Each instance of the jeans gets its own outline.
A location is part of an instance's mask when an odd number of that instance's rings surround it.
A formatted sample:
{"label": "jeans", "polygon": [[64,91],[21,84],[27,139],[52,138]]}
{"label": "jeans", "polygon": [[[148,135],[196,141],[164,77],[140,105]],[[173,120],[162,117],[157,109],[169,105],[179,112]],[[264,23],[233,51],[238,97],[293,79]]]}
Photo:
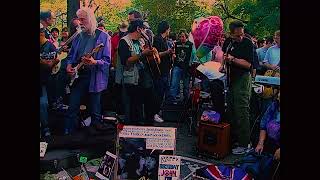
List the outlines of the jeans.
{"label": "jeans", "polygon": [[183,80],[183,95],[185,100],[187,98],[189,94],[189,90],[190,76],[182,69],[176,66],[174,66],[172,70],[172,73],[170,87],[168,98],[168,102],[172,102],[175,101],[176,96],[179,94],[180,80]]}
{"label": "jeans", "polygon": [[250,73],[246,73],[236,78],[231,82],[229,91],[227,99],[228,104],[227,111],[227,120],[229,120],[231,124],[232,137],[238,142],[240,146],[245,147],[249,144],[250,140],[250,106],[251,90],[252,82]]}
{"label": "jeans", "polygon": [[43,134],[47,132],[48,130],[49,132],[48,123],[48,100],[46,87],[44,84],[42,87],[42,96],[40,98],[40,121],[41,125],[42,129],[41,127],[42,130],[41,130]]}
{"label": "jeans", "polygon": [[155,113],[159,113],[161,106],[165,96],[167,96],[169,93],[169,86],[170,74],[168,73],[166,74],[162,74],[160,78],[156,80],[154,80],[154,89],[157,96],[156,99],[156,105],[154,105],[155,107]]}
{"label": "jeans", "polygon": [[[67,132],[71,132],[75,130],[78,119],[78,115],[80,111],[81,99],[88,91],[89,87],[90,80],[90,76],[85,76],[87,77],[79,77],[78,81],[77,82],[73,88],[72,86],[71,93],[69,99],[69,107],[66,114],[65,121],[65,129]],[[90,102],[91,123],[93,125],[100,122],[101,120],[101,105],[100,101],[101,97],[101,92],[90,92],[89,95]]]}

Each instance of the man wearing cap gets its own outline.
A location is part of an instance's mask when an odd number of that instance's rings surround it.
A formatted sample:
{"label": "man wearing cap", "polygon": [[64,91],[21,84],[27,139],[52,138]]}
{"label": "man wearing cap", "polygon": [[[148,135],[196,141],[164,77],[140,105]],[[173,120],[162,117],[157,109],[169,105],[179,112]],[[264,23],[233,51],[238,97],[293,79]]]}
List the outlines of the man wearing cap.
{"label": "man wearing cap", "polygon": [[231,131],[234,142],[235,148],[231,151],[235,154],[244,154],[248,150],[247,148],[250,141],[250,133],[249,108],[251,92],[251,74],[252,66],[254,55],[254,46],[251,40],[245,38],[244,29],[244,24],[240,21],[234,21],[229,24],[230,37],[226,39],[222,49],[224,53],[224,61],[229,64],[230,68],[229,78],[230,78],[228,97],[227,118],[231,124]]}

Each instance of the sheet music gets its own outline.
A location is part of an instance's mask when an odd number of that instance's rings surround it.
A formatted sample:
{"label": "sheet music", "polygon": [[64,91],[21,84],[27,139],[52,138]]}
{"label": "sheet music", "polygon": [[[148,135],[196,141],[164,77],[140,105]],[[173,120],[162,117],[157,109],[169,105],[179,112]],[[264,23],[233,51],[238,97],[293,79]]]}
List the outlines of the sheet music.
{"label": "sheet music", "polygon": [[219,69],[221,65],[221,63],[212,61],[210,61],[203,64],[200,64],[197,68],[197,70],[204,74],[209,79],[211,80],[218,79],[224,76],[224,74],[219,72]]}

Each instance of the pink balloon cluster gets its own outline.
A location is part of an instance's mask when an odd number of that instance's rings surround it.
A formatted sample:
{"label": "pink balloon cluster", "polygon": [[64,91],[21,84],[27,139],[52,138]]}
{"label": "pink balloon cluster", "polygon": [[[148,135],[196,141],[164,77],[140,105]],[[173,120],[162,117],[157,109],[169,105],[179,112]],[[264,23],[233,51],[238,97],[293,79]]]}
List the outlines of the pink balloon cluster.
{"label": "pink balloon cluster", "polygon": [[220,17],[216,16],[210,16],[206,18],[201,17],[196,19],[195,19],[193,23],[191,32],[193,37],[196,49],[201,45],[203,45],[209,48],[214,48],[214,47],[218,42],[221,38],[223,34],[223,22]]}

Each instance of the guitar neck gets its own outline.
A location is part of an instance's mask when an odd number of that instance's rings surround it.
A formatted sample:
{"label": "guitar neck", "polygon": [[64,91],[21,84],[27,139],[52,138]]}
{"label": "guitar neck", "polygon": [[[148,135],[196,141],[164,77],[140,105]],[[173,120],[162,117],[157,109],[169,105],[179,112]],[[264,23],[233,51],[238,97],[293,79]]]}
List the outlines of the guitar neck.
{"label": "guitar neck", "polygon": [[[95,54],[96,49],[97,48],[94,49],[90,52],[85,55],[86,57],[90,57],[93,56],[94,52]],[[81,61],[75,68],[77,69],[75,70],[79,70],[84,64],[85,63]]]}
{"label": "guitar neck", "polygon": [[81,62],[74,68],[78,71],[84,64],[84,62]]}
{"label": "guitar neck", "polygon": [[63,46],[65,46],[66,46],[72,42],[78,34],[80,34],[81,31],[76,31],[72,36],[68,38],[62,47],[60,47],[57,51],[57,53],[61,53],[63,50]]}

